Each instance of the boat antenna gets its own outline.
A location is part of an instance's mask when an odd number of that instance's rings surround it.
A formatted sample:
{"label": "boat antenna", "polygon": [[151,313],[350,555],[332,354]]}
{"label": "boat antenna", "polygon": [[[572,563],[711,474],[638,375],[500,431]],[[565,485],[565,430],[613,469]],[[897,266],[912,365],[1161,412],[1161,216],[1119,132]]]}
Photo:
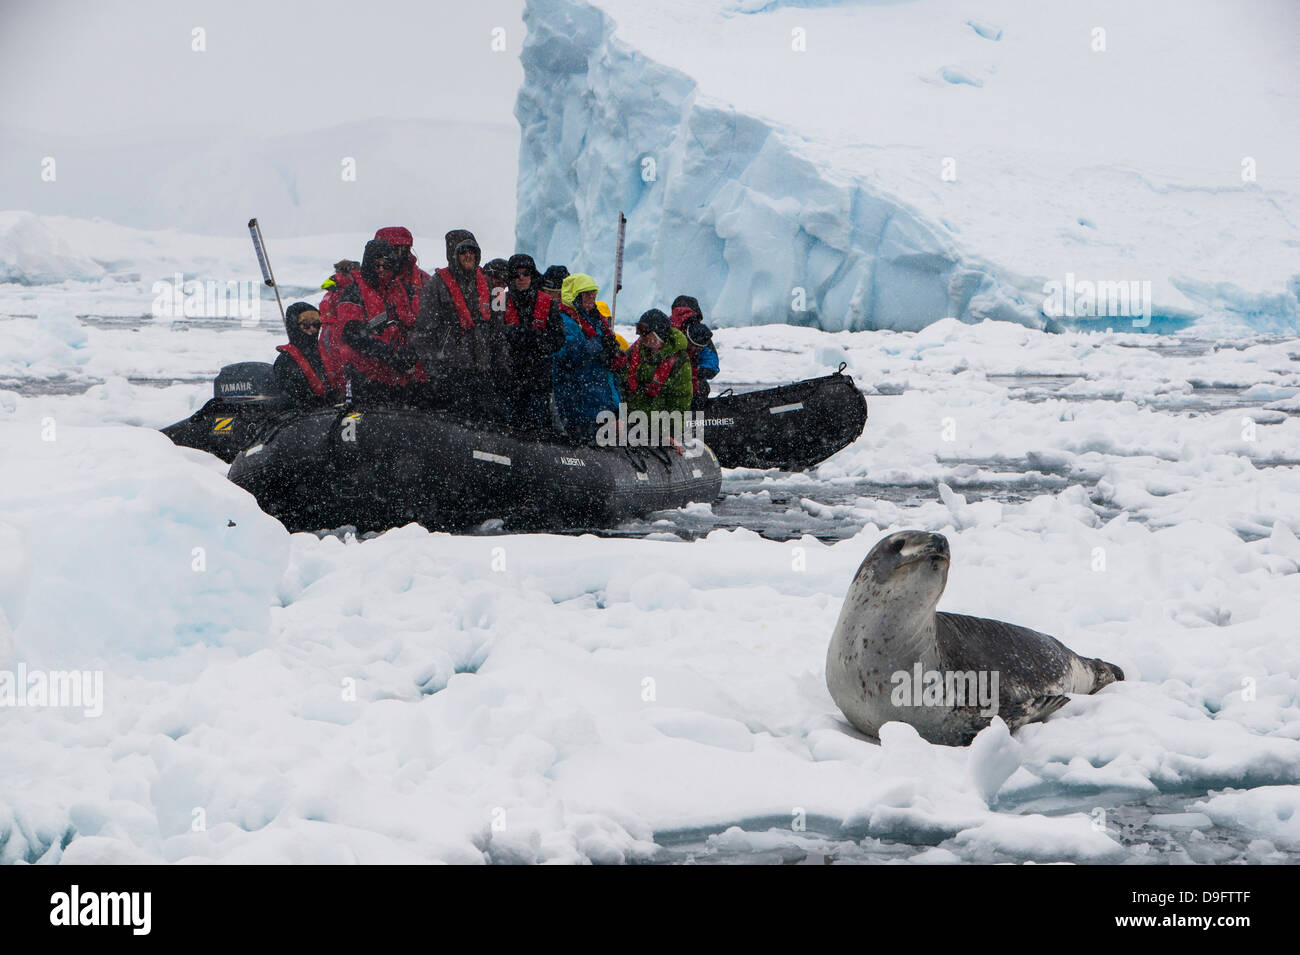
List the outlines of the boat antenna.
{"label": "boat antenna", "polygon": [[283,322],[286,320],[280,294],[269,263],[257,218],[253,218],[248,221],[248,226],[254,247],[262,273],[264,284],[272,288],[275,292],[277,304]]}
{"label": "boat antenna", "polygon": [[627,220],[624,214],[620,210],[617,232],[613,293],[610,303],[610,325],[613,326],[616,309],[617,296],[622,287],[622,277],[624,250],[625,230]]}

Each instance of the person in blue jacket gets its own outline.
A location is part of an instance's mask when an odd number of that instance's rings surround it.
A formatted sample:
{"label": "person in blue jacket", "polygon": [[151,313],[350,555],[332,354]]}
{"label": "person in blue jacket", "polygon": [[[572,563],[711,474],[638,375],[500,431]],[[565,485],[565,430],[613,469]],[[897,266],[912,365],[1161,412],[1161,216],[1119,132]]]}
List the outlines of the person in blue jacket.
{"label": "person in blue jacket", "polygon": [[564,278],[561,290],[561,311],[565,340],[564,345],[553,357],[553,384],[556,407],[565,429],[575,440],[585,443],[594,441],[598,427],[597,418],[604,410],[617,414],[619,395],[616,378],[611,368],[622,353],[613,331],[596,306],[597,284],[589,275],[578,273]]}
{"label": "person in blue jacket", "polygon": [[687,353],[692,363],[692,375],[693,393],[692,408],[696,410],[702,409],[707,400],[711,390],[710,380],[718,374],[719,367],[718,355],[713,343],[712,331],[700,321],[686,325],[685,332],[688,343]]}

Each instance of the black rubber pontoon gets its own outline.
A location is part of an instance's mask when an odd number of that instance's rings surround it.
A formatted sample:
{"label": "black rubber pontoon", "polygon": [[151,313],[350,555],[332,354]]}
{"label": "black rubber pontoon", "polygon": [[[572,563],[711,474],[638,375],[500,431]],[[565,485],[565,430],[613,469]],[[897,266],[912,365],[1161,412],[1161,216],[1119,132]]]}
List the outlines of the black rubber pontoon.
{"label": "black rubber pontoon", "polygon": [[500,517],[509,528],[607,528],[634,516],[697,502],[712,502],[721,490],[720,468],[712,452],[700,444],[686,454],[669,448],[600,448],[574,445],[560,438],[539,440],[519,432],[456,420],[439,412],[392,408],[333,408],[282,416],[233,461],[228,477],[256,497],[260,506],[293,531],[327,529],[354,524],[359,530],[378,530],[417,522],[433,529],[459,529]]}
{"label": "black rubber pontoon", "polygon": [[862,432],[867,419],[867,403],[851,376],[843,374],[844,364],[834,374],[783,386],[740,394],[723,394],[705,403],[703,437],[723,467],[778,468],[795,471],[814,466],[853,442]]}
{"label": "black rubber pontoon", "polygon": [[[723,467],[778,468],[795,471],[814,466],[853,442],[862,432],[867,419],[867,403],[851,377],[844,374],[842,365],[836,374],[742,394],[725,393],[708,401],[704,408],[704,439]],[[287,411],[271,384],[271,364],[247,361],[223,367],[214,385],[215,397],[189,418],[162,429],[175,443],[208,451],[230,462]]]}

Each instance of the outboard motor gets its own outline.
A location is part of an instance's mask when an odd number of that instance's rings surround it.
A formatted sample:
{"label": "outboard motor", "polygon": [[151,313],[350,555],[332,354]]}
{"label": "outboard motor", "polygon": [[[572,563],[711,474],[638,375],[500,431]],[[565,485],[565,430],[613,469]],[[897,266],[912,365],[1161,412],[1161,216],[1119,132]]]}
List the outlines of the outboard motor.
{"label": "outboard motor", "polygon": [[274,388],[273,365],[263,362],[241,362],[224,366],[214,380],[214,397],[191,416],[161,430],[176,444],[207,451],[229,462],[253,442],[262,430],[284,407],[283,400]]}
{"label": "outboard motor", "polygon": [[214,382],[214,397],[218,400],[227,403],[240,403],[271,400],[280,400],[274,386],[273,367],[271,363],[248,361],[227,365],[221,368]]}

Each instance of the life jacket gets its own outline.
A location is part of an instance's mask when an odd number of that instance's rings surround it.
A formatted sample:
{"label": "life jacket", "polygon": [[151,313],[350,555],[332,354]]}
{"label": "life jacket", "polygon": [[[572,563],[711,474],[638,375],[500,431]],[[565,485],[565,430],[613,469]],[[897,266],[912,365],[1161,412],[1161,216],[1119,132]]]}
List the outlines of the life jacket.
{"label": "life jacket", "polygon": [[430,280],[430,276],[418,267],[413,254],[410,263],[399,278],[407,293],[413,315],[419,315],[423,287]]}
{"label": "life jacket", "polygon": [[[547,324],[551,305],[551,298],[543,292],[537,292],[532,317],[532,326],[534,330],[540,332],[544,330]],[[507,295],[507,302],[504,320],[506,325],[513,326],[519,325],[519,319],[513,297]]]}
{"label": "life jacket", "polygon": [[[570,305],[561,304],[560,309],[562,313],[575,320],[579,325],[585,336],[590,339],[598,337],[601,332],[596,329],[577,309]],[[609,332],[610,329],[601,316],[601,322],[604,332]]]}
{"label": "life jacket", "polygon": [[[646,394],[651,397],[656,397],[679,365],[679,360],[685,352],[676,352],[660,362],[645,390]],[[632,347],[627,362],[627,389],[629,393],[636,393],[639,389],[638,372],[642,358],[643,349],[637,344]]]}
{"label": "life jacket", "polygon": [[[342,326],[336,314],[341,285],[336,284],[322,299],[319,306],[319,312],[322,324],[318,336],[318,349],[322,362],[322,366],[330,386],[341,392],[346,387],[346,358],[352,354],[341,338]],[[346,277],[341,273],[337,273],[335,279]],[[351,280],[347,277],[349,285]]]}
{"label": "life jacket", "polygon": [[[442,280],[450,295],[456,312],[462,333],[472,331],[475,323],[458,283],[452,275],[449,268],[438,268],[435,273]],[[476,288],[481,322],[488,322],[490,318],[490,297],[485,275],[480,267],[476,272]]]}
{"label": "life jacket", "polygon": [[[343,326],[352,321],[372,322],[381,317],[389,319],[375,337],[394,348],[407,344],[407,330],[414,325],[416,314],[411,295],[400,282],[391,283],[387,295],[382,295],[363,280],[359,271],[346,272],[346,280],[326,294],[319,307],[322,322],[318,347],[327,379],[333,388],[342,391],[346,385],[347,369],[351,368],[368,380],[395,387],[403,387],[413,382],[423,382],[427,377],[419,364],[410,372],[399,372],[384,362],[358,353],[347,345],[342,336]],[[344,290],[349,287],[355,287],[361,299],[361,304],[341,300]]]}
{"label": "life jacket", "polygon": [[309,361],[299,348],[293,344],[277,345],[277,351],[287,354],[294,360],[303,374],[312,392],[319,397],[325,397],[328,389],[325,384],[316,373]]}
{"label": "life jacket", "polygon": [[405,283],[396,279],[392,281],[383,295],[363,280],[359,273],[354,273],[353,280],[361,296],[366,320],[370,321],[385,313],[390,320],[397,320],[408,329],[413,325],[418,311],[412,301],[412,293]]}

